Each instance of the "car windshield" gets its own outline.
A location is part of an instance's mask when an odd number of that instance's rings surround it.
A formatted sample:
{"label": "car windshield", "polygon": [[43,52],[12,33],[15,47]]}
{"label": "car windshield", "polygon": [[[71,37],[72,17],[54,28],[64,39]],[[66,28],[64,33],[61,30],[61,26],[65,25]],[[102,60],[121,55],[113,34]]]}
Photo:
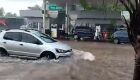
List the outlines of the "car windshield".
{"label": "car windshield", "polygon": [[91,32],[92,30],[88,27],[76,27],[76,31],[81,32]]}
{"label": "car windshield", "polygon": [[49,36],[40,32],[35,32],[34,34],[40,38],[47,43],[53,43],[58,41],[55,40]]}

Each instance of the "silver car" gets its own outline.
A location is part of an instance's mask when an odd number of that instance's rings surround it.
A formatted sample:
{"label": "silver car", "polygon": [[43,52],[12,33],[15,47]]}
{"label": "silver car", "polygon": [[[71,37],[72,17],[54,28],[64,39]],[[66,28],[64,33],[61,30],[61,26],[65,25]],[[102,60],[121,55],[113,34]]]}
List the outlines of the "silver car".
{"label": "silver car", "polygon": [[50,37],[49,36],[37,31],[31,30],[22,30],[16,29],[12,29],[10,30],[5,30],[0,33],[0,54],[1,56],[16,55],[20,56],[35,57],[40,58],[44,57],[48,59],[58,58],[62,56],[68,56],[72,55],[73,52],[71,47],[67,45],[57,41]]}

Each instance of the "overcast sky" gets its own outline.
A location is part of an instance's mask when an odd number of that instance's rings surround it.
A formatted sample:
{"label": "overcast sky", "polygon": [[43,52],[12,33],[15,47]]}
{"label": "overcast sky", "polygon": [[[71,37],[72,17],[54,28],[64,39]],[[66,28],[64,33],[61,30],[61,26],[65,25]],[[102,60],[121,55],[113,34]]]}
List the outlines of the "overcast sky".
{"label": "overcast sky", "polygon": [[6,12],[10,12],[15,13],[19,15],[19,10],[23,10],[27,9],[27,7],[36,5],[37,4],[41,6],[43,1],[44,0],[0,0],[0,7],[3,7],[5,11]]}

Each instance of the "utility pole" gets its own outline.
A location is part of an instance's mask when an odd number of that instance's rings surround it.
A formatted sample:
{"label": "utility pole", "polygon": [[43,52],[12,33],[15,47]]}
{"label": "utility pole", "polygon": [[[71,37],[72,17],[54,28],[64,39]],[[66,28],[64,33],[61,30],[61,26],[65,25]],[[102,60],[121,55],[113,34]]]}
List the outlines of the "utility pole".
{"label": "utility pole", "polygon": [[65,10],[65,15],[66,13],[65,22],[66,32],[69,33],[68,20],[68,6],[66,1]]}
{"label": "utility pole", "polygon": [[[49,32],[50,30],[50,19],[49,16],[50,18],[49,14],[50,16],[49,12],[49,8],[48,8],[49,6],[49,2],[47,0],[43,0],[43,13],[44,11],[43,18],[43,33],[50,34]],[[47,31],[47,32],[46,33],[46,31]]]}
{"label": "utility pole", "polygon": [[45,33],[46,25],[46,0],[43,0],[43,13],[44,11],[43,16],[43,33]]}

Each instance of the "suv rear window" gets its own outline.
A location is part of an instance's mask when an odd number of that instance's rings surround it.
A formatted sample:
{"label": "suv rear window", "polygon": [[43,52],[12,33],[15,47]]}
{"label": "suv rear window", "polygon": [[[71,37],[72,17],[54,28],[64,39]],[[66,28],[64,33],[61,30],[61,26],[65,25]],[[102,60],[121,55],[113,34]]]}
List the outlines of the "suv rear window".
{"label": "suv rear window", "polygon": [[3,38],[7,40],[20,41],[20,33],[18,32],[6,32]]}
{"label": "suv rear window", "polygon": [[75,31],[79,31],[77,32],[81,31],[88,32],[92,32],[92,29],[89,27],[77,27],[76,26]]}

